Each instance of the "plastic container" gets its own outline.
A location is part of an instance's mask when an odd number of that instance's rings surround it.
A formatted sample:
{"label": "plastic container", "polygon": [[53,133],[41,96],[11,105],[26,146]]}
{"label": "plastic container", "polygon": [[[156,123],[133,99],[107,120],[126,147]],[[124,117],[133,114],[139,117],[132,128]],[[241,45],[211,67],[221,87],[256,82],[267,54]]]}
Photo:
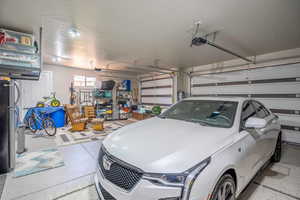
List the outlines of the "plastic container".
{"label": "plastic container", "polygon": [[59,110],[54,112],[50,114],[50,116],[53,120],[55,124],[55,125],[57,128],[64,127],[65,125],[65,111],[62,109]]}

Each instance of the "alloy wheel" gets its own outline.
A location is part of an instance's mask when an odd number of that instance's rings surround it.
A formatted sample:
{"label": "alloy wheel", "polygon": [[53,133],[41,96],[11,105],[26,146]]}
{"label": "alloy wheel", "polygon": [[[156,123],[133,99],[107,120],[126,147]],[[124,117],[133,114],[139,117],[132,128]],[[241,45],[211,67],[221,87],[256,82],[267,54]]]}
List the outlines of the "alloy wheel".
{"label": "alloy wheel", "polygon": [[215,200],[234,200],[235,188],[231,181],[226,181],[224,182],[223,182],[221,186],[220,186]]}

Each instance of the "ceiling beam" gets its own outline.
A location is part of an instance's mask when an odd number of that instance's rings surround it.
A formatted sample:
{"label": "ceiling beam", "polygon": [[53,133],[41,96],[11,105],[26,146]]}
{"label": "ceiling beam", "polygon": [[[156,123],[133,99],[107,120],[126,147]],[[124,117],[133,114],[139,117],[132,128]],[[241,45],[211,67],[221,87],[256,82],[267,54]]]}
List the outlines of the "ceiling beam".
{"label": "ceiling beam", "polygon": [[[95,69],[90,69],[82,68],[74,66],[62,64],[51,63],[45,62],[44,64],[48,65],[52,65],[61,67],[74,69],[88,71],[92,71],[96,73],[110,73],[109,77],[110,76],[114,76],[113,74],[119,75],[123,76],[123,75],[119,73],[115,73],[118,71],[113,72],[99,71],[93,70]],[[128,78],[137,79],[137,75],[132,76],[128,75],[130,76],[125,76]]]}
{"label": "ceiling beam", "polygon": [[114,64],[118,64],[122,63],[126,64],[126,66],[127,68],[140,69],[146,70],[150,72],[159,72],[167,74],[173,72],[178,72],[178,70],[168,69],[170,68],[165,68],[157,66],[149,65],[140,65],[135,63],[120,61],[115,61],[117,62],[109,63],[107,64],[109,65]]}

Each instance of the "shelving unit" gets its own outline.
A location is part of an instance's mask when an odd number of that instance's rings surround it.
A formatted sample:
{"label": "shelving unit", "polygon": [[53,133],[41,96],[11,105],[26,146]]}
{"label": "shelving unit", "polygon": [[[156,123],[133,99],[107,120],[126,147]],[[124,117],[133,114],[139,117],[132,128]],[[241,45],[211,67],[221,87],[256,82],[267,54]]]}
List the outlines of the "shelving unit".
{"label": "shelving unit", "polygon": [[[112,90],[108,90],[94,89],[98,91],[94,91],[94,102],[96,113],[96,117],[99,118],[103,118],[106,120],[110,120],[114,119],[113,116],[113,105]],[[95,95],[95,92],[102,93],[103,93],[103,97],[102,95]],[[109,94],[111,95],[108,95]]]}
{"label": "shelving unit", "polygon": [[[124,104],[126,104],[132,100],[132,93],[131,91],[123,90],[118,90],[117,93],[117,101],[118,105],[123,104],[123,102],[125,102]],[[121,107],[118,109],[120,110],[119,115],[119,119],[123,119],[125,120],[129,118],[130,118],[130,113],[128,112],[122,112]]]}

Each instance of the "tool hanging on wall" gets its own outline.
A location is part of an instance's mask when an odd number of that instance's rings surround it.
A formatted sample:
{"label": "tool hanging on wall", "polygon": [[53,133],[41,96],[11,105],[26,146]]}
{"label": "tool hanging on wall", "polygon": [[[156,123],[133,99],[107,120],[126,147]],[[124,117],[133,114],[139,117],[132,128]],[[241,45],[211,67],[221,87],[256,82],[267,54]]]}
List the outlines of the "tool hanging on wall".
{"label": "tool hanging on wall", "polygon": [[206,35],[197,37],[196,35],[197,35],[199,31],[199,27],[200,25],[198,22],[197,26],[196,31],[191,42],[191,47],[194,46],[199,46],[207,44],[225,52],[239,58],[248,62],[251,63],[255,64],[255,61],[247,58],[236,53],[221,46],[216,44],[217,43],[212,42],[208,40],[208,37],[211,36],[213,37],[213,41],[215,40],[216,34],[218,32],[214,32],[207,34]]}

